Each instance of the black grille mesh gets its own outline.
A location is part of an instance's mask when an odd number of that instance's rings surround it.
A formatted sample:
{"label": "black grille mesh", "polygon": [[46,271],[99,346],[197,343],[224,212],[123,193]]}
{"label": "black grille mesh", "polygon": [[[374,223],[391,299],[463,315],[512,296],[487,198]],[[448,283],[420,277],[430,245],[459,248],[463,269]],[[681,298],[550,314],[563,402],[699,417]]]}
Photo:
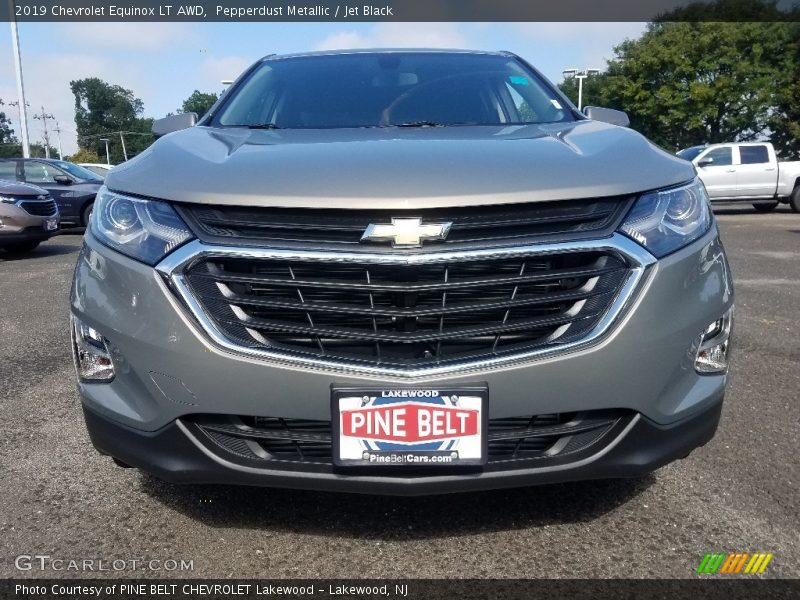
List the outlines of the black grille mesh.
{"label": "black grille mesh", "polygon": [[49,200],[28,200],[20,202],[19,206],[28,213],[35,216],[54,216],[57,212],[57,204],[51,199]]}
{"label": "black grille mesh", "polygon": [[393,218],[421,218],[423,223],[451,222],[452,226],[445,241],[425,242],[425,247],[521,244],[531,241],[543,241],[554,237],[577,239],[607,235],[613,231],[631,200],[625,196],[595,199],[472,207],[441,208],[418,210],[390,210],[384,209],[362,210],[252,207],[180,204],[176,208],[201,240],[213,243],[261,244],[290,246],[294,244],[345,247],[349,250],[382,251],[387,244],[358,243],[369,224],[391,223]]}
{"label": "black grille mesh", "polygon": [[599,322],[623,284],[629,268],[621,258],[602,250],[418,265],[402,265],[239,258],[206,258],[189,267],[185,280],[216,326],[233,342],[255,348],[381,365],[413,368],[451,361],[489,357],[567,343],[584,336]]}
{"label": "black grille mesh", "polygon": [[[208,415],[197,415],[185,418],[217,448],[251,461],[278,461],[296,463],[332,465],[331,422],[326,420],[310,420],[244,416]],[[489,465],[536,459],[565,459],[595,446],[613,427],[634,414],[623,410],[600,410],[576,413],[557,413],[498,419],[490,419],[488,433],[488,461]]]}

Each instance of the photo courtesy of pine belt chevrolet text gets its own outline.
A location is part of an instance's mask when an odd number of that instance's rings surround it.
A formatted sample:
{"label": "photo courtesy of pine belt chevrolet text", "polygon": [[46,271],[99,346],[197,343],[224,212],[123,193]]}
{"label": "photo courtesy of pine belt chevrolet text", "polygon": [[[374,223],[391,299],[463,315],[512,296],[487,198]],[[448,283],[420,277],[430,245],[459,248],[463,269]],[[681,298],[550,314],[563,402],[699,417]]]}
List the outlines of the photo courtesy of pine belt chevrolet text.
{"label": "photo courtesy of pine belt chevrolet text", "polygon": [[439,494],[576,480],[643,476],[710,441],[719,422],[726,385],[734,300],[730,271],[705,187],[692,163],[667,153],[629,128],[626,113],[592,106],[581,112],[531,65],[512,53],[432,50],[357,50],[264,57],[241,75],[201,119],[189,112],[155,122],[156,143],[109,172],[95,199],[71,290],[71,336],[86,425],[95,448],[122,466],[132,466],[174,483],[219,483],[399,495]]}

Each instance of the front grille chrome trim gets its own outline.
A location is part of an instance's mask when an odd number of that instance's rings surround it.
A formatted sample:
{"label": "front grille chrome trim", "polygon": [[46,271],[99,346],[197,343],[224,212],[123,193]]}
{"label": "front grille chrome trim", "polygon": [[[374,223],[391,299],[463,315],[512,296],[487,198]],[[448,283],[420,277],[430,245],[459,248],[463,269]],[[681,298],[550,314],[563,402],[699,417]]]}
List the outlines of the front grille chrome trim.
{"label": "front grille chrome trim", "polygon": [[[172,289],[189,310],[194,320],[213,344],[219,348],[242,356],[269,361],[277,366],[335,373],[344,375],[381,377],[386,380],[417,381],[436,377],[478,373],[526,363],[536,359],[573,352],[597,343],[611,330],[612,326],[634,301],[656,259],[642,247],[622,234],[616,233],[608,238],[537,244],[507,248],[491,248],[457,251],[420,251],[388,253],[336,252],[274,248],[239,247],[210,245],[196,240],[182,246],[162,260],[155,270],[168,281]],[[631,267],[618,293],[599,322],[580,339],[555,347],[538,348],[512,354],[457,361],[431,366],[403,368],[358,363],[354,360],[340,360],[247,347],[231,341],[216,326],[208,316],[186,280],[184,272],[195,263],[205,258],[237,257],[254,259],[402,265],[421,265],[455,261],[462,262],[587,251],[604,251],[619,254]]]}

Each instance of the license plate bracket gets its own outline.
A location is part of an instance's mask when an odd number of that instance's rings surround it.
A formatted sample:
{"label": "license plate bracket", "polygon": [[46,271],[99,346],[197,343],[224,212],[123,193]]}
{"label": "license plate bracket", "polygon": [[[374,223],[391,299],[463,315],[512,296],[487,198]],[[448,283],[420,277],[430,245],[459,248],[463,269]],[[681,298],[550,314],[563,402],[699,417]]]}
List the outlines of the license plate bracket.
{"label": "license plate bracket", "polygon": [[399,386],[349,387],[331,386],[332,444],[334,464],[339,467],[449,467],[485,465],[488,455],[487,431],[488,427],[488,386],[484,384],[440,387],[432,386],[408,387]]}

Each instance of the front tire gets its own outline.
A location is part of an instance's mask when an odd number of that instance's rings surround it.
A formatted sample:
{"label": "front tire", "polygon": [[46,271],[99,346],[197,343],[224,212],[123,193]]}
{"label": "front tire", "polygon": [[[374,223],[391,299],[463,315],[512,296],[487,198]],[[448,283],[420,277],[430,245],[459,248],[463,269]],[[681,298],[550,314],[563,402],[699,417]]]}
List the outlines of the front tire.
{"label": "front tire", "polygon": [[764,213],[770,212],[774,210],[778,205],[778,201],[773,202],[757,203],[753,203],[753,207],[754,207],[756,211]]}
{"label": "front tire", "polygon": [[794,188],[789,200],[789,204],[793,212],[800,213],[800,184]]}
{"label": "front tire", "polygon": [[86,228],[88,228],[90,222],[91,214],[93,210],[94,201],[87,204],[83,209],[81,215],[81,225]]}
{"label": "front tire", "polygon": [[38,247],[40,243],[39,241],[29,241],[27,242],[20,242],[12,244],[5,246],[5,250],[10,253],[15,254],[20,254],[27,253],[32,251]]}

